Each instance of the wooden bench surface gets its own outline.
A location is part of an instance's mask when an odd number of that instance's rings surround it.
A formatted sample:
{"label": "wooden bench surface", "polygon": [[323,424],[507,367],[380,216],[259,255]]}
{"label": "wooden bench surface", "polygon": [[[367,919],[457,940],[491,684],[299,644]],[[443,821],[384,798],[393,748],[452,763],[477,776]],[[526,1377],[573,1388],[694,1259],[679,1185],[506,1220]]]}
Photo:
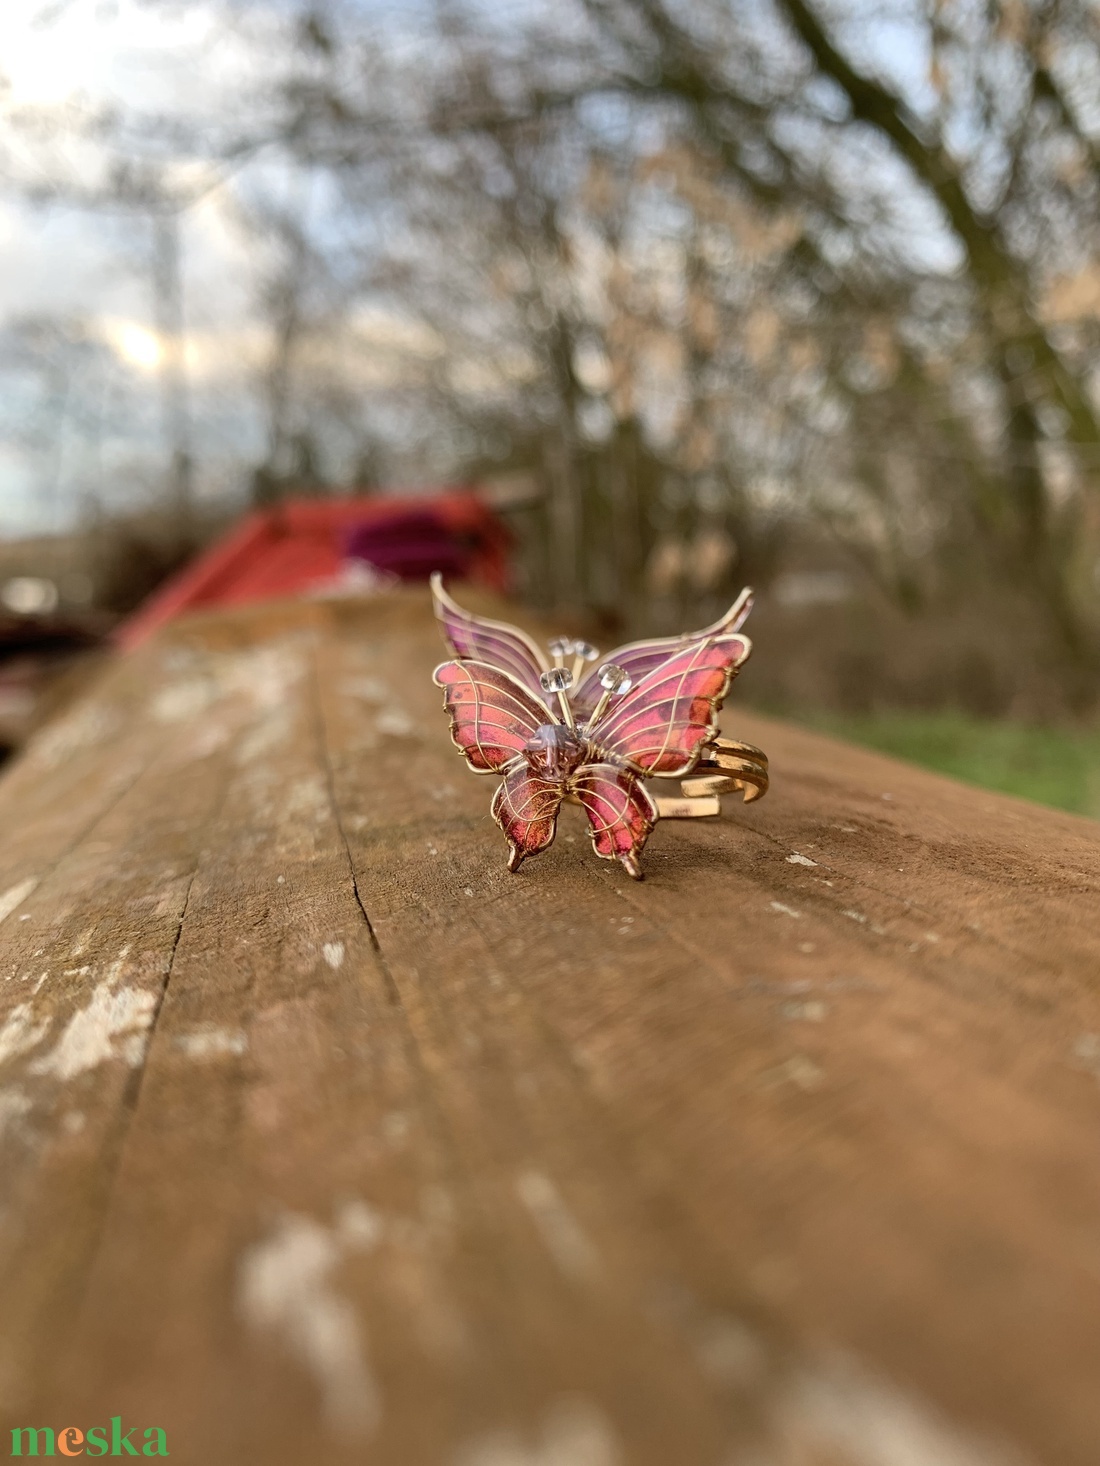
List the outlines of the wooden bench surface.
{"label": "wooden bench surface", "polygon": [[444,655],[422,591],[371,601],[288,605],[186,622],[113,668],[87,698],[44,731],[0,784],[0,1455],[15,1426],[161,1426],[175,1460],[200,1466],[354,1462],[415,1466],[1096,1466],[1100,1448],[1100,825],[1001,798],[739,711],[736,687],[722,729],[768,750],[774,778],[769,798],[711,821],[660,824],[649,845],[643,885],[592,856],[577,811],[566,808],[557,845],[513,876],[488,808],[493,781],[469,776],[451,745],[431,669]]}

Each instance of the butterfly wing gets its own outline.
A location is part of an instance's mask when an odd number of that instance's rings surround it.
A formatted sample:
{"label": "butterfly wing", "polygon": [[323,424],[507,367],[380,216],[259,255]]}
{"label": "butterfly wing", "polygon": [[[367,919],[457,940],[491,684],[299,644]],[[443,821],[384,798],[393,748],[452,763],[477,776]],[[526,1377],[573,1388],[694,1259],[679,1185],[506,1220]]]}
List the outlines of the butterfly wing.
{"label": "butterfly wing", "polygon": [[509,870],[516,871],[524,859],[545,849],[552,843],[556,833],[556,823],[562,800],[562,789],[532,773],[525,759],[517,757],[504,771],[505,776],[492,799],[491,812],[510,844]]}
{"label": "butterfly wing", "polygon": [[636,776],[623,766],[606,763],[594,763],[583,767],[572,785],[572,791],[584,807],[589,823],[589,831],[595,853],[603,859],[618,859],[633,878],[642,879],[639,857],[658,816],[654,801]]}
{"label": "butterfly wing", "polygon": [[527,742],[539,727],[555,721],[546,705],[510,674],[486,663],[475,661],[447,661],[434,670],[433,681],[444,690],[444,705],[451,718],[451,737],[473,770],[480,773],[499,773],[522,752]]}
{"label": "butterfly wing", "polygon": [[716,718],[734,675],[750,654],[748,638],[734,634],[690,643],[644,676],[589,733],[600,750],[622,760],[643,776],[679,777],[691,771],[705,747],[718,732]]}
{"label": "butterfly wing", "polygon": [[[622,667],[636,684],[675,653],[696,642],[723,637],[737,632],[751,613],[754,597],[751,588],[745,587],[720,620],[702,630],[667,638],[638,641],[619,648],[602,658],[600,665],[609,663]],[[585,722],[598,700],[601,692],[597,667],[588,672],[571,698],[578,721]]]}
{"label": "butterfly wing", "polygon": [[539,675],[549,667],[545,657],[535,642],[516,627],[477,616],[459,607],[443,588],[441,575],[437,572],[431,578],[434,610],[445,641],[456,657],[484,662],[510,674],[526,687],[538,694],[540,689]]}

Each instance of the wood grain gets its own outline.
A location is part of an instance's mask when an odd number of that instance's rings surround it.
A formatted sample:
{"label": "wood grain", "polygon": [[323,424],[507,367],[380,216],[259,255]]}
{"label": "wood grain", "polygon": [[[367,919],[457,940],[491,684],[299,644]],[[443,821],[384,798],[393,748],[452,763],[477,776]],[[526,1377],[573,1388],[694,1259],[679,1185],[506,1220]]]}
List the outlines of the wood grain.
{"label": "wood grain", "polygon": [[471,777],[450,745],[430,668],[442,657],[425,595],[409,591],[373,601],[289,605],[192,620],[113,667],[86,699],[41,734],[0,786],[0,1454],[14,1425],[161,1425],[176,1460],[203,1466],[326,1461],[408,1466],[1094,1466],[1100,1431],[1100,938],[1100,829],[1091,823],[983,793],[729,707],[722,728],[768,750],[773,788],[764,802],[657,828],[641,886],[594,857],[568,806],[557,845],[512,876],[488,808],[493,781]]}

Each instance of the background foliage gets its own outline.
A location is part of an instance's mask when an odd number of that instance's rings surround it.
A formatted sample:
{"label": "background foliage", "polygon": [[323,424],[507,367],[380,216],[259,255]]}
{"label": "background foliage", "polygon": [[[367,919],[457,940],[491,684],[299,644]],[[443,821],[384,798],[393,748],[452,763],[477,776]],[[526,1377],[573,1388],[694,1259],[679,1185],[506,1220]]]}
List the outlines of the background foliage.
{"label": "background foliage", "polygon": [[[476,477],[510,489],[526,595],[609,634],[706,621],[745,579],[764,590],[758,694],[776,705],[958,707],[986,716],[1083,717],[1095,707],[1100,639],[1100,258],[1100,40],[1089,0],[526,0],[503,7],[458,0],[393,7],[361,0],[148,4],[97,7],[103,28],[151,16],[202,19],[203,56],[186,85],[161,95],[122,86],[29,103],[9,86],[0,135],[8,194],[42,219],[67,214],[108,232],[119,263],[147,286],[149,350],[144,366],[96,312],[9,314],[0,344],[8,432],[43,495],[91,523],[125,476],[187,541],[216,506],[299,491]],[[201,255],[213,230],[233,240],[238,264],[231,337],[199,329]],[[62,43],[77,0],[43,8],[37,23]]]}

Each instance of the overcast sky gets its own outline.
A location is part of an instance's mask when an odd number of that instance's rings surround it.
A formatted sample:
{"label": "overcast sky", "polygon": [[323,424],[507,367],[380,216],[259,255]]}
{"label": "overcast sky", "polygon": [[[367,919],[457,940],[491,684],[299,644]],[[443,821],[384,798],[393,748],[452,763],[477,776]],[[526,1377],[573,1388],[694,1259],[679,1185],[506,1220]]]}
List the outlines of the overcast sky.
{"label": "overcast sky", "polygon": [[[148,220],[105,216],[55,203],[37,206],[24,197],[43,155],[21,135],[17,120],[28,109],[117,103],[130,111],[218,115],[246,94],[256,77],[264,24],[279,15],[278,3],[246,7],[239,33],[225,26],[225,7],[196,0],[177,5],[116,0],[0,0],[0,70],[7,88],[0,96],[0,155],[9,179],[0,196],[0,332],[34,317],[52,316],[97,345],[98,356],[64,384],[43,387],[41,372],[13,369],[10,345],[0,367],[0,536],[64,528],[92,495],[111,505],[139,503],[153,492],[166,459],[156,391],[159,355],[150,275],[151,227]],[[262,457],[263,439],[251,383],[262,359],[263,340],[249,306],[255,280],[228,189],[215,190],[185,218],[184,279],[188,360],[195,398],[200,493],[241,493],[246,463]],[[851,25],[863,7],[855,0],[848,21],[856,49],[888,68],[918,106],[928,64],[904,22],[905,0],[872,27]],[[417,0],[360,0],[390,27],[415,31]],[[76,180],[96,171],[96,148],[70,144],[60,156]],[[509,5],[532,6],[537,0],[502,0],[492,9],[495,24],[508,23]],[[392,331],[393,323],[377,322],[378,331]],[[278,170],[277,159],[259,165]]]}
{"label": "overcast sky", "polygon": [[[0,324],[36,316],[68,318],[102,341],[115,365],[106,361],[116,401],[137,398],[128,422],[120,434],[109,420],[100,427],[97,446],[102,482],[94,486],[110,503],[140,502],[158,452],[159,423],[154,395],[159,352],[154,329],[150,278],[151,227],[143,218],[107,217],[57,204],[35,205],[12,185],[0,193]],[[14,120],[29,108],[123,102],[130,108],[181,111],[217,103],[219,89],[245,83],[248,53],[234,46],[210,8],[200,4],[181,8],[76,0],[48,8],[20,1],[0,6],[0,66],[8,84],[0,124],[9,175],[15,172],[21,185],[34,182],[40,157],[34,145],[24,144]],[[223,392],[243,389],[232,416],[246,439],[255,424],[248,422],[245,378],[252,367],[246,330],[248,299],[243,242],[224,204],[215,193],[185,220],[185,302],[192,372]],[[6,411],[0,450],[0,536],[61,527],[78,508],[79,474],[86,468],[72,451],[79,424],[62,422],[62,437],[69,437],[69,465],[62,444],[60,465],[38,442],[28,447],[22,429],[28,426],[42,395],[8,371]],[[218,474],[219,437],[224,439],[227,414],[210,424],[214,436],[207,491],[227,487]],[[65,151],[69,166],[79,175],[84,156]],[[237,446],[220,441],[224,459]]]}

